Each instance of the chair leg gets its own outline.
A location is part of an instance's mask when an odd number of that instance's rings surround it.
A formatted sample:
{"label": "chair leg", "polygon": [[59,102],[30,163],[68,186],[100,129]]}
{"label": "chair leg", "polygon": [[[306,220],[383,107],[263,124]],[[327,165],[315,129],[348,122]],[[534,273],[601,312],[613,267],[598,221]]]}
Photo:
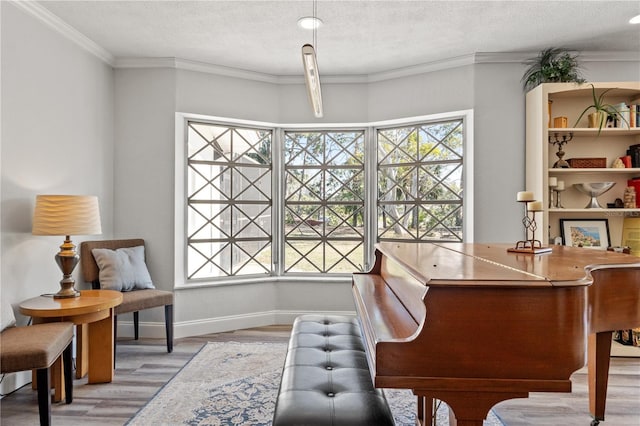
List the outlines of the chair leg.
{"label": "chair leg", "polygon": [[65,384],[66,404],[70,404],[73,400],[73,388],[72,365],[72,344],[70,343],[64,351],[62,357],[63,355],[63,364],[64,376]]}
{"label": "chair leg", "polygon": [[36,369],[37,385],[37,390],[40,424],[42,426],[49,426],[51,423],[51,390],[50,373],[49,368]]}
{"label": "chair leg", "polygon": [[165,326],[166,332],[167,348],[167,352],[170,353],[173,351],[173,324],[174,320],[173,313],[173,305],[165,305]]}
{"label": "chair leg", "polygon": [[134,340],[138,340],[139,336],[139,313],[138,311],[134,311],[133,313],[134,331]]}

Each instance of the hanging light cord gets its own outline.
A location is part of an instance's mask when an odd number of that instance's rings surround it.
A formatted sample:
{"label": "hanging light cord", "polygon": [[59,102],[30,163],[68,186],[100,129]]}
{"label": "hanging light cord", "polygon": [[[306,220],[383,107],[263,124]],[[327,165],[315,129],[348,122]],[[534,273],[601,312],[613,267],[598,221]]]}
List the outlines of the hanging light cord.
{"label": "hanging light cord", "polygon": [[313,0],[313,16],[314,20],[313,31],[313,45],[317,55],[317,26],[318,28],[317,19],[317,0]]}

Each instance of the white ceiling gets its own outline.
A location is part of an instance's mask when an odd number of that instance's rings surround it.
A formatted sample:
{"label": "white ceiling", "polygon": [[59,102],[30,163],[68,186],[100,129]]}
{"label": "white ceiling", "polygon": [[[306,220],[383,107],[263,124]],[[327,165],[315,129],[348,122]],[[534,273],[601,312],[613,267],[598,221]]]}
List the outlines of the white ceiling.
{"label": "white ceiling", "polygon": [[[318,0],[317,15],[325,23],[317,32],[317,54],[321,75],[363,75],[383,72],[450,59],[479,52],[535,52],[548,47],[562,47],[585,52],[610,51],[640,53],[640,25],[628,25],[629,18],[640,14],[640,1],[344,1]],[[301,45],[312,41],[312,33],[295,25],[300,17],[313,14],[313,0],[277,1],[41,1],[42,6],[113,55],[118,60],[129,58],[176,58],[280,76],[301,75]]]}

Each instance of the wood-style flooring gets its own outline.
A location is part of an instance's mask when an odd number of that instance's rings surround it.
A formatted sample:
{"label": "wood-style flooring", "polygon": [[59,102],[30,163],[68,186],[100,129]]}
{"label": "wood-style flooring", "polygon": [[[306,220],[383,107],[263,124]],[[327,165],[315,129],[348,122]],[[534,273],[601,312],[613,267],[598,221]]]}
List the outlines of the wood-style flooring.
{"label": "wood-style flooring", "polygon": [[[216,341],[259,342],[288,342],[291,326],[270,326],[254,329],[176,339],[173,352],[167,354],[165,339],[119,339],[117,344],[116,367],[113,383],[87,385],[87,378],[74,380],[73,404],[56,403],[52,404],[52,426],[100,426],[123,425],[155,395],[157,391],[179,371],[207,342]],[[27,385],[0,400],[0,426],[25,426],[38,424],[37,394]]]}
{"label": "wood-style flooring", "polygon": [[[74,400],[72,404],[57,403],[52,405],[52,424],[61,426],[123,425],[172,377],[183,367],[204,344],[211,341],[270,342],[287,342],[291,326],[271,326],[231,332],[176,339],[173,353],[167,354],[164,340],[144,339],[137,341],[122,339],[117,342],[117,362],[114,381],[110,384],[88,385],[86,378],[74,381]],[[572,376],[573,393],[534,393],[527,399],[520,399],[504,402],[495,407],[495,411],[507,426],[540,425],[569,426],[588,426],[591,420],[588,409],[585,371],[581,370]],[[612,358],[606,420],[600,426],[640,426],[640,358]],[[0,400],[0,426],[14,426],[37,425],[38,413],[36,393],[27,385]]]}
{"label": "wood-style flooring", "polygon": [[[541,425],[546,426],[589,426],[592,419],[589,413],[587,378],[587,371],[586,367],[571,375],[572,387],[572,393],[531,393],[528,399],[516,399],[500,403],[494,407],[494,411],[505,424],[509,426]],[[633,358],[611,357],[605,421],[600,422],[600,426],[640,426],[640,358]]]}

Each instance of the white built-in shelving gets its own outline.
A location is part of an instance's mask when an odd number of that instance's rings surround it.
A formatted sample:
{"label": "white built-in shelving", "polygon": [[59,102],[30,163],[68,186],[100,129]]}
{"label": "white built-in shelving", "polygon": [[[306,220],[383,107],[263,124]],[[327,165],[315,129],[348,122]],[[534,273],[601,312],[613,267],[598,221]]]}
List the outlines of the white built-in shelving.
{"label": "white built-in shelving", "polygon": [[[573,187],[575,183],[612,181],[616,183],[612,189],[598,198],[600,205],[605,206],[618,198],[622,199],[628,178],[640,177],[640,168],[611,168],[614,160],[625,155],[629,146],[640,143],[640,128],[587,128],[587,114],[576,124],[577,119],[586,106],[592,103],[592,84],[556,83],[544,83],[526,94],[526,190],[533,192],[536,199],[543,201],[544,211],[536,217],[537,225],[536,237],[546,245],[550,239],[560,235],[560,219],[585,219],[604,218],[608,219],[612,245],[621,245],[623,217],[640,216],[640,209],[620,209],[616,208],[584,209],[590,198]],[[608,104],[628,103],[640,103],[640,82],[615,82],[611,83],[594,83],[597,95],[610,88],[604,96]],[[606,158],[606,168],[552,168],[557,159],[557,145],[552,145],[548,140],[563,137],[571,140],[563,146],[565,160],[576,158]],[[559,181],[563,181],[566,189],[560,196],[564,209],[549,205],[549,177],[554,177]],[[555,117],[567,117],[568,128],[554,128],[549,126]]]}

